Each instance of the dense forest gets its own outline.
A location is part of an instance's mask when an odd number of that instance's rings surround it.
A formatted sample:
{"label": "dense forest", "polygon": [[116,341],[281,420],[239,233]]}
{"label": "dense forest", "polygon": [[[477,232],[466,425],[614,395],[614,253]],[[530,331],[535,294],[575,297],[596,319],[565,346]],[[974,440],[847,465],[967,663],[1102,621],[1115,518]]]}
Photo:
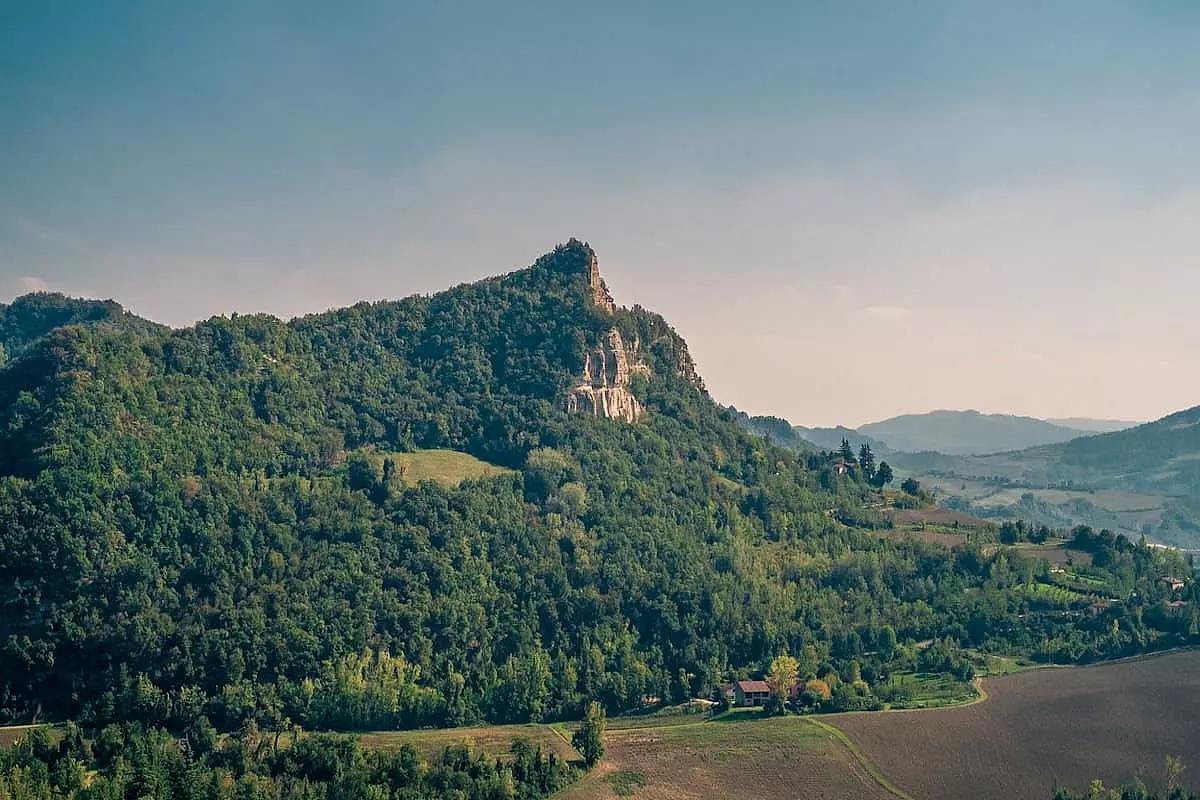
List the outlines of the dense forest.
{"label": "dense forest", "polygon": [[[92,730],[137,723],[128,741],[210,725],[221,731],[358,730],[578,718],[593,699],[611,713],[711,694],[721,681],[762,674],[781,652],[796,656],[799,675],[831,686],[826,709],[873,708],[887,698],[889,674],[904,665],[970,679],[966,649],[1065,661],[1100,659],[1193,640],[1200,631],[1193,601],[1184,615],[1160,612],[1171,591],[1158,579],[1188,570],[1177,554],[1118,537],[1095,535],[1096,572],[1131,599],[1099,608],[1029,590],[1050,568],[1009,549],[970,544],[960,549],[876,537],[878,487],[854,470],[841,475],[836,454],[787,451],[745,431],[703,390],[683,341],[662,318],[638,307],[609,311],[593,304],[590,247],[572,240],[523,270],[433,295],[357,306],[286,322],[264,316],[232,316],[169,332],[151,325],[64,325],[33,338],[0,372],[0,712],[7,720],[75,719]],[[567,412],[563,398],[584,371],[585,354],[616,328],[648,367],[630,384],[646,412],[636,424]],[[409,481],[395,455],[433,449],[455,450],[507,469],[492,477],[453,484]],[[246,775],[293,774],[265,756]]]}

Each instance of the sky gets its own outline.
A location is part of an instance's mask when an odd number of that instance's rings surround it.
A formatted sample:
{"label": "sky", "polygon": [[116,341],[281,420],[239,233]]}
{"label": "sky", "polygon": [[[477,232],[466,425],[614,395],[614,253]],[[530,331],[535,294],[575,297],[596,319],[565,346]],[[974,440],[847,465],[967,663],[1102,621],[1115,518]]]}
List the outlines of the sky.
{"label": "sky", "polygon": [[295,316],[368,299],[403,297],[519,268],[572,236],[591,242],[616,302],[658,310],[686,339],[711,393],[721,402],[806,425],[856,425],[902,413],[954,407],[1046,417],[1084,416],[1147,420],[1200,403],[1197,306],[1200,285],[1200,4],[1191,1],[819,2],[379,2],[99,0],[0,0],[0,302],[36,289],[117,300],[135,313],[176,326],[235,311]]}

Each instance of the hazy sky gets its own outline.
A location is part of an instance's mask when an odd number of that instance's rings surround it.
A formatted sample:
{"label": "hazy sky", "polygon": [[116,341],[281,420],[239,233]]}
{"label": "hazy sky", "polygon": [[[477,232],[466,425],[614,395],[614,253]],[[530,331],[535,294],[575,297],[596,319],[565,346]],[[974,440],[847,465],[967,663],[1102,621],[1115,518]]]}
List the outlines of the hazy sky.
{"label": "hazy sky", "polygon": [[116,299],[142,316],[177,325],[232,311],[293,315],[369,299],[425,292],[520,266],[573,235],[592,242],[617,302],[659,310],[685,337],[716,399],[805,424],[850,424],[936,408],[1147,419],[1200,403],[1200,2],[752,2],[406,2],[0,0],[0,300],[38,288]]}

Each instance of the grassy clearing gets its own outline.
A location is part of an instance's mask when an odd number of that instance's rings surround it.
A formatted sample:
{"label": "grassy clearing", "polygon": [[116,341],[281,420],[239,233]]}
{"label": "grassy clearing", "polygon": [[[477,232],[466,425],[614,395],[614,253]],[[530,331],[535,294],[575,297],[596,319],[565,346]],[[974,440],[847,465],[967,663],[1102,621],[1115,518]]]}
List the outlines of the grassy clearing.
{"label": "grassy clearing", "polygon": [[971,661],[975,665],[977,674],[983,677],[996,677],[1041,668],[1045,666],[1016,656],[1010,656],[981,653],[977,651],[968,651]]}
{"label": "grassy clearing", "polygon": [[894,673],[887,683],[889,688],[898,689],[903,693],[903,698],[892,702],[890,707],[898,709],[923,709],[949,707],[977,701],[979,697],[979,689],[973,684],[959,681],[947,676],[906,671]]}
{"label": "grassy clearing", "polygon": [[614,794],[620,797],[632,797],[636,789],[643,787],[647,784],[647,778],[644,773],[630,770],[623,770],[606,775],[604,780],[612,786]]}
{"label": "grassy clearing", "polygon": [[395,751],[407,744],[412,746],[427,759],[436,759],[447,746],[466,744],[484,753],[491,758],[504,758],[508,756],[514,739],[523,738],[566,761],[575,761],[581,758],[569,742],[569,733],[566,738],[550,726],[532,724],[504,726],[406,731],[387,731],[362,734],[363,746],[374,750]]}
{"label": "grassy clearing", "polygon": [[[702,722],[710,718],[708,705],[698,702],[667,707],[644,713],[634,713],[608,718],[607,725],[610,730],[617,730],[687,724]],[[749,711],[752,709],[737,709],[737,711]]]}
{"label": "grassy clearing", "polygon": [[386,459],[394,461],[401,472],[405,484],[414,485],[423,481],[433,481],[444,486],[454,487],[465,481],[513,473],[513,470],[497,466],[460,452],[447,450],[420,450],[407,453],[395,453],[375,451],[364,452],[380,472]]}
{"label": "grassy clearing", "polygon": [[1093,597],[1061,586],[1042,583],[1032,583],[1019,586],[1017,591],[1026,598],[1041,600],[1062,605],[1070,605],[1091,602]]}

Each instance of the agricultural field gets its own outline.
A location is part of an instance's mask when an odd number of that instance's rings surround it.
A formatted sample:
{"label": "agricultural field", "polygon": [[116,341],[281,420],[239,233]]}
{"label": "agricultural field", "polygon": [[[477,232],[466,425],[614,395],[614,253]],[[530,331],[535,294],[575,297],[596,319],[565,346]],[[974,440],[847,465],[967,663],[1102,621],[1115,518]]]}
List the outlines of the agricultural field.
{"label": "agricultural field", "polygon": [[940,507],[932,507],[921,509],[891,509],[887,512],[890,519],[896,527],[911,526],[932,526],[955,527],[962,530],[983,528],[995,523],[963,513]]}
{"label": "agricultural field", "polygon": [[609,730],[604,761],[590,774],[558,796],[565,800],[598,800],[602,798],[629,797],[651,800],[685,800],[689,798],[726,798],[730,800],[753,800],[782,797],[801,797],[816,800],[843,800],[848,797],[878,800],[895,797],[876,782],[837,735],[810,720],[798,717],[766,719],[735,714],[728,722],[723,719],[687,725]]}
{"label": "agricultural field", "polygon": [[964,707],[925,711],[849,714],[823,719],[845,732],[866,757],[902,790],[921,800],[1041,798],[1050,797],[1056,785],[1082,789],[1095,777],[1115,786],[1142,771],[1147,783],[1160,788],[1166,755],[1178,756],[1195,770],[1200,761],[1200,651],[1187,651],[1093,667],[1040,669],[984,680],[988,701]]}
{"label": "agricultural field", "polygon": [[964,533],[959,533],[942,530],[923,530],[907,528],[879,531],[880,535],[884,538],[895,541],[902,541],[910,536],[916,540],[931,544],[938,544],[950,548],[959,547],[966,543],[968,536]]}
{"label": "agricultural field", "polygon": [[461,744],[467,744],[493,758],[504,758],[508,756],[514,739],[523,738],[566,761],[576,761],[581,757],[568,742],[569,734],[561,733],[546,725],[530,724],[469,728],[399,731],[387,731],[364,734],[360,737],[365,748],[378,750],[395,751],[407,744],[411,745],[427,759],[437,759],[446,747]]}
{"label": "agricultural field", "polygon": [[1061,566],[1069,564],[1090,565],[1092,561],[1092,554],[1083,551],[1066,548],[1058,544],[1046,544],[1042,545],[1023,543],[1011,547],[1021,556],[1042,559],[1055,566]]}

